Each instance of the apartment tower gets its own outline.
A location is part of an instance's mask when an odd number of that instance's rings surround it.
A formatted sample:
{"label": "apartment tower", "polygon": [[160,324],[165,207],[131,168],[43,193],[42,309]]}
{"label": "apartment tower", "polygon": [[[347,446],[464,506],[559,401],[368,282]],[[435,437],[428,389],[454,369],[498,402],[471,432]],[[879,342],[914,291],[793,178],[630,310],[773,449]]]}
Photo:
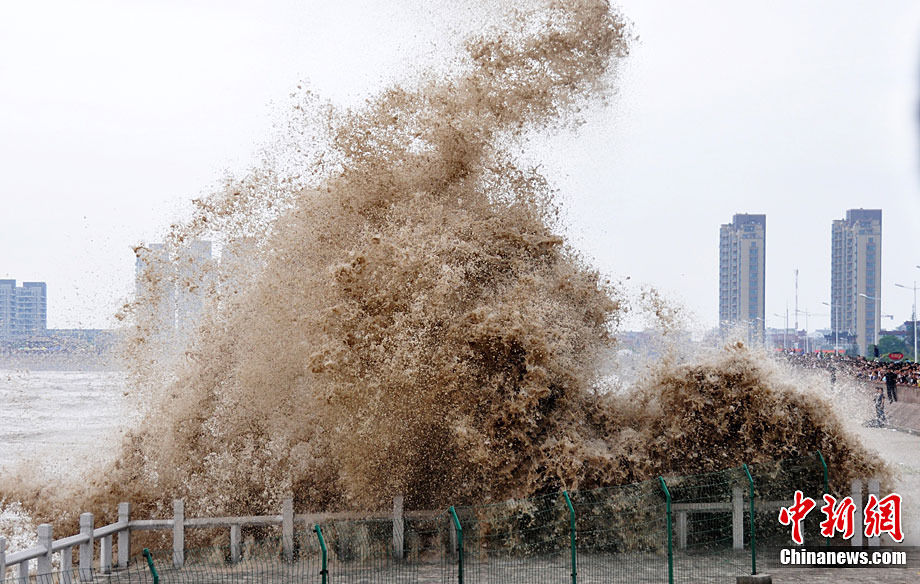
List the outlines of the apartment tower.
{"label": "apartment tower", "polygon": [[765,293],[765,214],[735,214],[731,223],[720,226],[719,312],[720,326],[724,329],[740,326],[747,328],[749,341],[764,339]]}
{"label": "apartment tower", "polygon": [[0,339],[5,340],[44,337],[47,332],[47,287],[45,282],[23,282],[21,286],[16,286],[16,280],[4,279],[0,281]]}
{"label": "apartment tower", "polygon": [[838,338],[847,340],[848,345],[855,348],[862,355],[866,355],[869,345],[876,344],[880,325],[882,210],[877,209],[848,209],[845,219],[832,221],[832,234],[831,328]]}
{"label": "apartment tower", "polygon": [[165,243],[153,243],[136,249],[136,294],[139,301],[137,312],[139,323],[162,336],[171,337],[178,331],[185,336],[193,331],[203,310],[205,294],[209,284],[212,246],[210,241],[190,240],[177,249],[170,249]]}

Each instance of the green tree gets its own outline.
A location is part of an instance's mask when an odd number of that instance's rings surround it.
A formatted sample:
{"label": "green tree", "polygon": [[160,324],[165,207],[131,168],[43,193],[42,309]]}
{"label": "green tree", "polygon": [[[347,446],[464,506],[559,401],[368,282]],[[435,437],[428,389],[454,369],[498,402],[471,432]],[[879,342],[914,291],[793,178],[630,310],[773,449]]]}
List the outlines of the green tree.
{"label": "green tree", "polygon": [[880,356],[884,357],[891,352],[902,353],[907,357],[912,359],[912,348],[902,339],[898,337],[890,335],[887,335],[880,338],[878,343]]}

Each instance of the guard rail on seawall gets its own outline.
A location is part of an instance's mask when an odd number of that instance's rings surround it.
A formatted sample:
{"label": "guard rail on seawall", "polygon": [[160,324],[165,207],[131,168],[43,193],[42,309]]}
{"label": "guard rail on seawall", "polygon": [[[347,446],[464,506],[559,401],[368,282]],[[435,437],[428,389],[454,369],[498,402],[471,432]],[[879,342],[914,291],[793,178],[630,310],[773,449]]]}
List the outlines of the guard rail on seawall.
{"label": "guard rail on seawall", "polygon": [[118,505],[118,522],[94,529],[93,513],[80,514],[80,533],[54,541],[51,524],[41,524],[37,530],[39,545],[8,554],[6,538],[0,536],[0,582],[3,582],[7,569],[17,565],[20,584],[29,584],[30,564],[35,559],[37,563],[36,575],[52,574],[52,553],[60,552],[60,564],[61,584],[72,584],[71,577],[74,546],[79,548],[79,563],[77,572],[81,582],[91,582],[93,578],[95,549],[95,541],[100,539],[98,569],[104,573],[111,573],[113,569],[113,537],[117,535],[117,556],[114,567],[120,569],[127,568],[131,555],[131,532],[143,530],[173,530],[173,566],[181,569],[185,560],[185,529],[229,527],[231,560],[234,564],[241,559],[241,529],[245,526],[265,526],[280,525],[282,529],[282,553],[286,561],[293,561],[294,522],[303,522],[308,529],[315,523],[332,520],[353,519],[393,519],[393,553],[402,555],[404,518],[428,518],[438,513],[421,511],[403,513],[403,497],[395,497],[393,512],[361,513],[346,512],[293,514],[293,498],[283,500],[281,515],[202,518],[185,518],[184,499],[173,500],[173,519],[130,520],[130,503],[123,502]]}
{"label": "guard rail on seawall", "polygon": [[[896,387],[898,400],[907,403],[916,404],[920,404],[920,387],[912,384],[905,384],[899,383]],[[878,387],[886,388],[886,382],[882,379],[858,379],[856,380],[872,392]]]}
{"label": "guard rail on seawall", "polygon": [[[180,569],[185,563],[185,528],[230,528],[230,557],[232,564],[241,560],[241,527],[246,526],[265,526],[280,525],[282,529],[282,557],[289,562],[293,561],[294,522],[302,522],[307,527],[330,520],[355,519],[393,519],[393,553],[397,558],[403,555],[404,518],[428,518],[438,515],[437,511],[403,512],[403,497],[395,497],[392,512],[364,513],[343,512],[337,513],[293,514],[293,498],[283,500],[281,515],[202,518],[185,518],[184,501],[180,499],[173,500],[173,519],[130,520],[130,503],[119,503],[118,508],[118,522],[94,529],[93,514],[84,512],[80,517],[80,533],[54,541],[50,523],[38,526],[38,546],[7,554],[5,538],[0,537],[0,583],[4,578],[7,567],[18,566],[19,584],[30,584],[30,561],[37,560],[37,575],[52,574],[52,553],[60,552],[60,584],[71,584],[73,548],[79,545],[79,564],[77,572],[80,582],[93,582],[95,541],[100,540],[98,568],[102,573],[112,573],[113,567],[113,537],[117,535],[117,556],[114,568],[127,568],[131,555],[131,532],[142,530],[173,530],[173,566]],[[732,512],[733,549],[744,549],[743,517],[746,496],[741,489],[734,489],[731,502],[717,503],[676,503],[671,507],[677,518],[675,529],[678,550],[687,546],[687,514]],[[855,524],[862,525],[863,481],[857,479],[851,483],[851,493],[856,509]],[[757,501],[754,507],[764,510],[778,509],[789,504],[789,501]],[[880,495],[880,485],[878,479],[869,479],[868,494]],[[863,546],[862,533],[858,530],[851,540],[853,546]],[[871,547],[880,545],[879,537],[871,537],[867,542]]]}

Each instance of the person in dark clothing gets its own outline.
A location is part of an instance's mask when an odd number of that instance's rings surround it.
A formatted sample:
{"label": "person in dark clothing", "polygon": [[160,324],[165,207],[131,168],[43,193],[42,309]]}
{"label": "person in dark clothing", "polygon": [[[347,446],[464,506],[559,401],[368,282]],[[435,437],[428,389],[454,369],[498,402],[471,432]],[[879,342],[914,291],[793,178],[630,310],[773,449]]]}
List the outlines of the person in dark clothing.
{"label": "person in dark clothing", "polygon": [[885,395],[881,386],[877,387],[877,392],[874,399],[877,419],[876,420],[879,427],[887,425],[887,418],[885,413],[884,404]]}
{"label": "person in dark clothing", "polygon": [[897,381],[898,377],[896,372],[890,368],[885,375],[885,379],[887,390],[887,395],[889,403],[897,401]]}

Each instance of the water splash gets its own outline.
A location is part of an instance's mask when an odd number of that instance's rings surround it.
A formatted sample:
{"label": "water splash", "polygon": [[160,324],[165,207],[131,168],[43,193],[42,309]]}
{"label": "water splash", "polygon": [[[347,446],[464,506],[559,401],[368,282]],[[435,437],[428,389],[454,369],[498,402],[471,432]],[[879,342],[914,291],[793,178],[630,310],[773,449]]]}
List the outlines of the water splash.
{"label": "water splash", "polygon": [[[513,12],[502,32],[472,38],[451,74],[422,77],[415,87],[392,87],[356,111],[337,111],[305,91],[296,108],[289,137],[267,155],[265,165],[197,203],[197,213],[185,224],[174,226],[167,243],[173,259],[196,237],[217,239],[226,258],[206,289],[205,311],[192,338],[181,341],[160,334],[151,313],[176,281],[152,270],[146,294],[124,314],[137,324],[127,348],[138,394],[150,403],[144,422],[127,439],[119,461],[72,496],[105,512],[118,500],[131,500],[140,514],[164,512],[169,498],[186,497],[190,515],[273,512],[290,492],[300,509],[380,508],[398,493],[414,508],[627,482],[666,472],[696,472],[822,449],[841,478],[869,469],[869,458],[818,400],[796,391],[742,345],[695,364],[668,363],[629,390],[610,391],[603,373],[614,347],[616,326],[628,307],[618,287],[597,273],[557,235],[553,190],[539,171],[519,165],[513,151],[528,132],[577,123],[579,108],[609,95],[617,61],[628,53],[625,20],[601,0],[548,2]],[[47,514],[50,504],[21,489],[2,487]]]}

